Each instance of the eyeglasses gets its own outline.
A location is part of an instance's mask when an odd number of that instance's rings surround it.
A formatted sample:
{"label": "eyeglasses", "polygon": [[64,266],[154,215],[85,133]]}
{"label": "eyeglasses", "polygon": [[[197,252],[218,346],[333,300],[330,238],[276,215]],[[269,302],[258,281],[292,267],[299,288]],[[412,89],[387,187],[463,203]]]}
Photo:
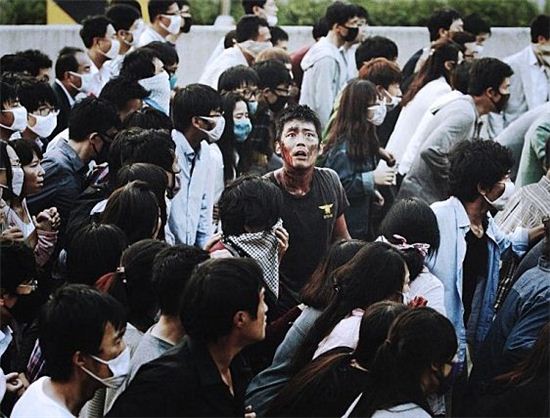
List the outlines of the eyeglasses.
{"label": "eyeglasses", "polygon": [[246,88],[243,89],[236,89],[235,88],[234,93],[241,96],[246,100],[250,100],[251,98],[256,96],[258,92],[258,89]]}
{"label": "eyeglasses", "polygon": [[289,97],[291,93],[291,88],[289,87],[285,89],[281,88],[277,88],[273,89],[273,90],[278,96]]}
{"label": "eyeglasses", "polygon": [[43,116],[47,116],[51,114],[53,114],[57,116],[59,113],[60,112],[56,109],[52,107],[48,107],[44,106],[39,108],[30,114],[33,114],[31,115]]}

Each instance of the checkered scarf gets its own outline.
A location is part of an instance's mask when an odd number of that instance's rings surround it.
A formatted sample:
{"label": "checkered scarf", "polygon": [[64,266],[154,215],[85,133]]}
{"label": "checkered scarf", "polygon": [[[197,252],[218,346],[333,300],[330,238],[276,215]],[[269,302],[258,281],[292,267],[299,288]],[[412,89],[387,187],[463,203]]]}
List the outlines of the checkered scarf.
{"label": "checkered scarf", "polygon": [[244,233],[237,236],[231,236],[225,237],[225,241],[233,247],[240,254],[254,259],[262,269],[264,281],[270,291],[278,298],[279,290],[279,270],[278,247],[278,241],[273,230],[277,227],[282,226],[282,221],[280,218],[275,225],[270,230],[253,233]]}

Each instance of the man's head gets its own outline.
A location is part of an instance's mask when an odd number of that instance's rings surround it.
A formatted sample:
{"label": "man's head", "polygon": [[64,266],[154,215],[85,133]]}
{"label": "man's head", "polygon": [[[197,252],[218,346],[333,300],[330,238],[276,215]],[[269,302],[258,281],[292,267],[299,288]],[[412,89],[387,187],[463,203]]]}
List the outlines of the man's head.
{"label": "man's head", "polygon": [[149,95],[148,91],[137,82],[124,77],[118,77],[110,80],[103,88],[100,94],[100,98],[110,102],[116,106],[119,117],[121,121],[125,119],[127,115],[142,108],[144,99]]}
{"label": "man's head", "polygon": [[[223,118],[221,114],[221,98],[218,92],[208,86],[200,84],[191,84],[180,90],[176,94],[173,101],[172,118],[175,129],[183,133],[188,137],[188,134],[215,142],[219,127]],[[218,132],[220,137],[222,132]],[[209,135],[208,131],[212,131]]]}
{"label": "man's head", "polygon": [[50,71],[52,67],[52,62],[50,58],[45,54],[39,50],[33,49],[29,49],[16,54],[27,59],[31,62],[32,66],[30,75],[40,81],[49,82],[50,78]]}
{"label": "man's head", "polygon": [[186,284],[187,284],[195,267],[201,263],[209,259],[208,253],[201,249],[195,247],[184,245],[177,245],[163,250],[156,255],[153,263],[152,276],[153,288],[158,298],[161,315],[173,316],[178,316],[181,297]]}
{"label": "man's head", "polygon": [[90,77],[91,61],[87,54],[81,48],[65,47],[60,51],[55,64],[55,78],[60,81],[68,92],[74,97],[78,92],[80,90],[87,92],[86,80]]}
{"label": "man's head", "polygon": [[179,65],[179,58],[176,49],[171,43],[165,42],[156,41],[150,43],[146,45],[143,49],[147,49],[152,51],[159,60],[163,63],[164,69],[169,75],[172,89],[175,87],[176,79],[175,80],[176,75]]}
{"label": "man's head", "polygon": [[313,26],[312,31],[312,35],[313,39],[317,42],[320,38],[325,37],[330,29],[330,28],[325,17],[321,17]]}
{"label": "man's head", "polygon": [[15,86],[4,81],[0,80],[0,132],[2,135],[2,139],[8,140],[11,135],[15,131],[21,131],[25,129],[27,121],[27,111],[20,103],[16,88]]}
{"label": "man's head", "polygon": [[344,3],[340,1],[336,1],[327,8],[325,16],[330,32],[334,33],[337,37],[340,45],[346,42],[352,42],[356,40],[359,33],[359,19],[356,6]]}
{"label": "man's head", "polygon": [[356,15],[358,18],[359,35],[356,40],[358,42],[363,42],[368,36],[367,31],[369,19],[369,15],[367,10],[363,6],[356,5]]}
{"label": "man's head", "polygon": [[375,58],[362,66],[359,72],[359,78],[370,81],[375,84],[379,97],[383,98],[386,100],[392,100],[391,97],[401,97],[400,85],[402,80],[402,73],[397,64],[385,58]]}
{"label": "man's head", "polygon": [[491,29],[490,24],[486,21],[477,13],[474,13],[469,15],[464,18],[463,29],[468,32],[473,34],[476,38],[476,42],[480,47],[486,42],[491,35]]}
{"label": "man's head", "polygon": [[189,337],[207,343],[216,343],[225,337],[230,342],[241,348],[249,344],[263,340],[265,336],[265,330],[267,306],[264,301],[264,290],[261,285],[263,274],[261,269],[255,261],[249,258],[225,258],[221,259],[211,259],[204,262],[195,270],[185,288],[180,309],[180,317],[184,328]]}
{"label": "man's head", "polygon": [[177,1],[173,0],[149,0],[148,7],[149,18],[152,26],[161,31],[164,36],[166,36],[170,34],[175,35],[179,34],[184,20],[181,14],[181,10]]}
{"label": "man's head", "polygon": [[75,142],[84,144],[85,153],[91,159],[99,163],[106,161],[108,150],[111,142],[116,134],[120,121],[116,108],[113,104],[103,99],[90,97],[82,100],[74,105],[69,116],[69,138]]}
{"label": "man's head", "polygon": [[27,109],[27,126],[33,134],[42,138],[46,138],[52,133],[56,126],[57,122],[57,102],[55,94],[51,86],[46,82],[39,81],[33,78],[23,79],[18,84],[18,94],[21,104]]}
{"label": "man's head", "polygon": [[250,67],[242,65],[238,65],[229,68],[220,75],[218,82],[218,90],[221,94],[231,92],[241,96],[248,101],[256,101],[257,97],[259,81],[258,75],[254,69]]}
{"label": "man's head", "polygon": [[[36,269],[33,251],[28,246],[23,243],[5,242],[0,244],[0,269],[2,279],[0,283],[0,308],[3,312],[5,307],[8,311],[15,306],[20,296],[28,295],[36,289]],[[4,325],[4,320],[0,318],[0,328]]]}
{"label": "man's head", "polygon": [[358,47],[355,53],[355,57],[357,69],[360,70],[363,65],[373,59],[382,57],[394,62],[397,60],[398,54],[398,47],[391,39],[380,36],[374,36],[365,39]]}
{"label": "man's head", "polygon": [[[129,356],[114,370],[106,363],[120,357],[127,349],[123,339],[126,326],[124,307],[111,296],[84,285],[67,285],[58,289],[45,305],[39,318],[39,336],[41,350],[47,365],[49,375],[54,382],[62,383],[73,382],[86,392],[91,390],[91,394],[116,379],[108,379],[113,377],[118,378],[129,373]],[[101,382],[106,378],[108,382]]]}
{"label": "man's head", "polygon": [[81,38],[85,46],[91,54],[98,54],[106,59],[114,59],[119,53],[120,47],[120,43],[116,37],[116,32],[114,28],[113,23],[110,19],[102,15],[85,18],[82,23],[82,27],[80,31]]}
{"label": "man's head", "polygon": [[279,116],[276,122],[276,152],[282,156],[285,169],[299,170],[309,170],[314,166],[318,155],[320,145],[321,133],[321,125],[318,117],[314,111],[307,106],[300,105],[286,108]]}
{"label": "man's head", "polygon": [[273,112],[280,112],[286,105],[290,96],[291,78],[287,67],[279,61],[269,60],[255,64],[254,69],[258,75],[259,79],[259,95],[258,100],[268,106]]}
{"label": "man's head", "polygon": [[264,44],[268,47],[272,46],[270,42],[271,36],[269,28],[266,20],[254,15],[244,15],[237,24],[236,29],[236,34],[235,38],[237,43],[247,43],[243,46],[252,54],[255,55],[259,52],[252,48],[256,45],[251,42]]}
{"label": "man's head", "polygon": [[474,202],[477,198],[493,202],[502,196],[507,186],[510,170],[513,164],[513,160],[510,150],[494,141],[463,141],[451,152],[450,159],[449,193],[464,202]]}
{"label": "man's head", "polygon": [[277,16],[278,8],[275,0],[242,0],[242,4],[245,14],[253,14],[267,21],[270,27],[276,26],[278,21]]}
{"label": "man's head", "polygon": [[491,112],[499,113],[504,109],[509,98],[510,92],[510,81],[513,71],[509,65],[495,58],[481,58],[473,63],[470,72],[470,76],[468,93],[482,103]]}
{"label": "man's head", "polygon": [[283,48],[281,49],[288,50],[288,47],[289,37],[288,33],[278,26],[275,26],[270,28],[271,37],[271,41],[274,47]]}
{"label": "man's head", "polygon": [[530,30],[531,42],[535,44],[541,44],[550,45],[550,16],[546,15],[539,15],[534,18],[530,25]]}
{"label": "man's head", "polygon": [[430,36],[430,41],[435,41],[439,39],[448,37],[451,32],[463,31],[463,21],[459,13],[453,9],[447,8],[445,9],[440,9],[435,11],[430,17],[427,24]]}
{"label": "man's head", "polygon": [[141,15],[136,8],[123,4],[114,4],[106,10],[106,17],[111,20],[116,33],[116,37],[120,43],[120,49],[122,53],[126,53],[131,47],[136,45],[144,28],[143,22],[141,19]]}

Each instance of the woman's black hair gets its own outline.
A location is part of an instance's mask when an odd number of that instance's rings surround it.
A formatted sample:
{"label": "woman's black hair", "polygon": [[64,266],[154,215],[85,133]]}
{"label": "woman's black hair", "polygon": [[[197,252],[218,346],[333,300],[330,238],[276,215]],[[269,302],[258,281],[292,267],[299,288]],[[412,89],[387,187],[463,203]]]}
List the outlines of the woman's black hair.
{"label": "woman's black hair", "polygon": [[145,107],[128,114],[122,122],[122,129],[136,127],[144,129],[162,129],[170,131],[174,128],[171,119],[165,114],[163,112],[151,107]]}
{"label": "woman's black hair", "polygon": [[42,150],[40,148],[34,141],[30,142],[22,139],[19,139],[8,142],[14,149],[19,159],[20,163],[22,167],[29,165],[32,161],[35,154],[39,160],[42,160],[43,156]]}
{"label": "woman's black hair", "polygon": [[7,147],[10,146],[6,141],[0,141],[0,168],[6,170],[7,188],[3,189],[4,201],[6,198],[10,198],[14,195],[11,191],[11,187],[13,175],[12,171],[11,162],[7,151]]}
{"label": "woman's black hair", "polygon": [[126,235],[129,245],[143,239],[152,238],[155,231],[157,231],[160,212],[158,201],[150,186],[146,183],[142,181],[134,181],[114,191],[110,196],[101,218],[102,224],[111,224],[116,225],[122,229]]}
{"label": "woman's black hair", "polygon": [[[404,237],[408,244],[423,243],[430,245],[429,254],[437,252],[440,242],[440,238],[439,229],[436,216],[428,204],[421,199],[417,198],[406,198],[396,201],[385,217],[380,227],[380,234],[384,236],[387,240],[394,244],[399,242],[393,235],[398,235]],[[421,273],[424,263],[424,257],[417,249],[408,249],[403,251],[409,270],[411,282]]]}
{"label": "woman's black hair", "polygon": [[424,409],[428,414],[433,415],[426,398],[427,394],[422,389],[421,380],[425,372],[434,366],[440,367],[451,362],[457,350],[457,339],[453,325],[448,319],[431,308],[424,307],[406,311],[399,316],[390,328],[386,341],[380,346],[370,369],[371,377],[370,382],[361,399],[352,412],[351,416],[372,416],[377,410],[381,410],[407,403],[413,403]]}
{"label": "woman's black hair", "polygon": [[125,56],[120,72],[120,76],[136,81],[154,76],[155,74],[155,66],[153,62],[154,58],[156,58],[156,53],[150,49],[144,48],[138,48]]}
{"label": "woman's black hair", "polygon": [[351,260],[355,255],[367,242],[353,239],[351,240],[343,240],[333,243],[316,269],[312,274],[310,279],[301,290],[300,295],[301,302],[313,308],[320,310],[324,310],[336,295],[334,278],[333,277],[334,271]]}
{"label": "woman's black hair", "polygon": [[405,278],[405,261],[401,252],[388,244],[380,242],[375,242],[364,245],[350,261],[334,272],[336,295],[326,309],[316,321],[297,350],[293,359],[293,370],[299,370],[310,361],[319,344],[333,329],[342,319],[351,314],[354,309],[365,309],[377,302],[385,300],[401,301]]}
{"label": "woman's black hair", "polygon": [[0,288],[9,295],[16,295],[16,288],[22,283],[32,279],[36,279],[36,268],[34,254],[32,249],[23,243],[11,242],[0,242],[0,269],[1,275]]}

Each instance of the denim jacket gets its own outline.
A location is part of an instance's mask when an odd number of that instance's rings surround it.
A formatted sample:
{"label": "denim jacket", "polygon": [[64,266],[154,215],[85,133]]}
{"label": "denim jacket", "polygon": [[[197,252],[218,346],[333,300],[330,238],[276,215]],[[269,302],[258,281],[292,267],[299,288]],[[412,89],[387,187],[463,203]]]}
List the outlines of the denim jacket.
{"label": "denim jacket", "polygon": [[488,238],[488,261],[487,276],[483,282],[478,283],[472,303],[472,308],[467,331],[463,320],[464,310],[462,301],[463,273],[462,269],[467,247],[465,238],[470,226],[470,220],[463,205],[457,197],[451,197],[447,200],[433,203],[431,207],[436,215],[440,232],[441,242],[438,252],[427,261],[428,268],[440,279],[444,286],[444,300],[447,316],[454,326],[456,331],[459,345],[459,360],[465,360],[466,342],[476,352],[481,342],[485,339],[494,316],[494,306],[499,278],[500,258],[502,253],[509,247],[520,256],[528,249],[528,234],[526,229],[520,227],[512,234],[506,235],[497,226],[492,217],[488,214],[488,225],[486,233]]}

